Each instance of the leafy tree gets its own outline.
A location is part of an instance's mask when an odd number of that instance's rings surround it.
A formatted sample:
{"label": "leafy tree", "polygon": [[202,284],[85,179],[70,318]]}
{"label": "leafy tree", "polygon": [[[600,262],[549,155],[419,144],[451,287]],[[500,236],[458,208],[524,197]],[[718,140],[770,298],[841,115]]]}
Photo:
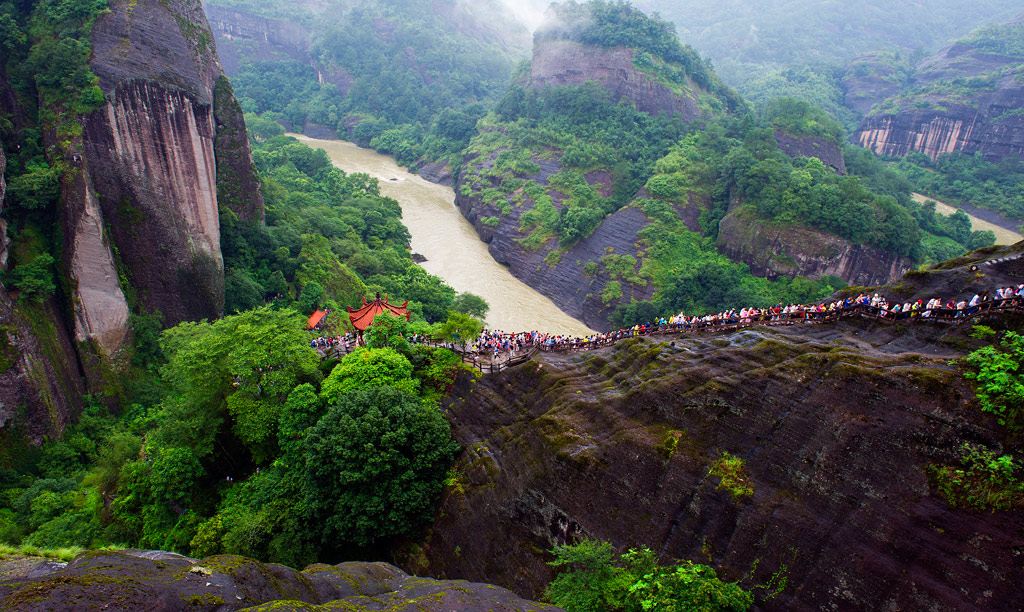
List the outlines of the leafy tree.
{"label": "leafy tree", "polygon": [[459,447],[451,438],[449,425],[439,412],[410,393],[387,386],[374,386],[341,395],[307,437],[305,478],[303,484],[306,505],[325,542],[348,542],[364,546],[382,538],[416,534],[421,526],[430,520],[447,469]]}
{"label": "leafy tree", "polygon": [[305,318],[291,310],[276,311],[265,307],[222,319],[213,323],[183,323],[164,332],[161,345],[169,361],[160,370],[171,391],[162,404],[161,419],[167,425],[154,432],[153,438],[163,444],[193,447],[200,458],[213,452],[213,441],[229,407],[236,420],[246,432],[243,436],[252,442],[267,440],[276,435],[277,419],[263,420],[261,415],[281,402],[298,381],[316,378],[318,357],[309,346],[304,332]]}
{"label": "leafy tree", "polygon": [[454,342],[464,346],[477,338],[483,330],[483,323],[467,314],[451,311],[447,320],[436,328],[435,337],[444,342]]}
{"label": "leafy tree", "polygon": [[485,320],[489,307],[487,303],[483,298],[471,293],[460,293],[453,298],[452,306],[452,310],[465,314],[480,320]]}
{"label": "leafy tree", "polygon": [[403,317],[397,317],[386,313],[382,313],[375,316],[371,325],[364,333],[364,340],[370,349],[390,347],[407,357],[411,349],[407,338],[413,334],[408,321]]}
{"label": "leafy tree", "polygon": [[1024,428],[1024,371],[1021,366],[1024,361],[1024,335],[1011,331],[1006,331],[998,345],[989,345],[973,351],[961,361],[972,369],[964,373],[965,378],[975,381],[977,395],[983,411],[994,414],[1000,423],[1012,431],[1019,431]]}
{"label": "leafy tree", "polygon": [[51,255],[44,253],[36,257],[29,262],[16,266],[10,275],[11,285],[21,292],[19,299],[37,302],[42,302],[55,293],[56,287],[54,280],[53,267],[55,260]]}
{"label": "leafy tree", "polygon": [[346,355],[323,382],[320,395],[323,401],[329,405],[334,403],[344,394],[351,391],[388,385],[414,394],[418,387],[418,381],[412,378],[413,370],[411,362],[404,356],[392,348],[359,348]]}

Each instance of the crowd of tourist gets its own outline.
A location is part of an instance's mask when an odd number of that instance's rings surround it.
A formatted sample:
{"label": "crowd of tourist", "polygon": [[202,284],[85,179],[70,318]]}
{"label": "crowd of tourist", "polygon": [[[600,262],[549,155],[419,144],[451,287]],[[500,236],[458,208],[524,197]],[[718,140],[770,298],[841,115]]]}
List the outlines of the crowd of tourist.
{"label": "crowd of tourist", "polygon": [[891,301],[876,293],[851,296],[841,300],[805,305],[801,304],[777,305],[773,307],[732,309],[714,314],[689,316],[683,313],[611,332],[580,337],[546,334],[535,331],[511,333],[486,329],[468,349],[475,355],[485,355],[497,359],[502,355],[513,356],[532,349],[569,351],[590,349],[609,344],[625,337],[645,335],[652,333],[677,333],[695,331],[711,331],[757,324],[784,325],[833,321],[846,316],[865,316],[890,321],[899,321],[916,318],[924,320],[953,320],[974,315],[982,310],[994,307],[1024,306],[1024,284],[983,292],[968,299],[942,301],[938,298],[903,302]]}

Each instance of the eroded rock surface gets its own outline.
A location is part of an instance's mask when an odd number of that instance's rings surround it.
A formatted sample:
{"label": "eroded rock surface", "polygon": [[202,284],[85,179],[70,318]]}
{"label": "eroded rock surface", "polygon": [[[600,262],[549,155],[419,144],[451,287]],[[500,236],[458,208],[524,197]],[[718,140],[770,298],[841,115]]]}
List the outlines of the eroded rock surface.
{"label": "eroded rock surface", "polygon": [[834,143],[820,138],[795,137],[776,130],[775,137],[779,148],[792,158],[805,157],[816,157],[834,172],[840,175],[846,175],[845,159],[841,148]]}
{"label": "eroded rock surface", "polygon": [[[970,329],[918,325],[890,327],[856,319],[836,326],[799,326],[677,338],[628,340],[596,353],[548,355],[475,383],[463,380],[448,410],[464,452],[457,462],[459,486],[447,489],[429,540],[422,545],[427,563],[411,570],[443,578],[451,574],[496,582],[526,596],[536,596],[553,573],[546,551],[556,544],[584,536],[608,540],[618,547],[648,546],[666,561],[685,558],[717,566],[721,575],[750,587],[783,569],[789,584],[774,600],[758,602],[757,609],[777,611],[862,610],[1014,611],[1024,607],[1020,555],[1024,547],[1024,511],[973,511],[949,506],[928,480],[926,465],[956,465],[964,441],[1001,451],[1009,441],[996,423],[978,411],[967,386],[949,362],[980,343],[967,338]],[[911,275],[886,291],[903,297],[960,296],[1021,278],[1021,259],[981,266],[982,276],[968,266]],[[753,494],[732,496],[709,471],[725,451],[743,459]],[[1024,242],[1012,249],[985,253],[986,258],[1022,252]],[[994,326],[1024,321],[988,320]]]}
{"label": "eroded rock surface", "polygon": [[280,565],[260,563],[247,558],[223,555],[197,560],[158,551],[86,552],[69,563],[40,562],[33,564],[20,560],[0,562],[0,607],[9,612],[48,610],[83,612],[115,609],[124,612],[244,611],[251,612],[366,610],[393,612],[559,612],[559,608],[524,600],[504,589],[492,585],[413,577],[386,563],[347,562],[334,566],[315,564],[301,572]]}

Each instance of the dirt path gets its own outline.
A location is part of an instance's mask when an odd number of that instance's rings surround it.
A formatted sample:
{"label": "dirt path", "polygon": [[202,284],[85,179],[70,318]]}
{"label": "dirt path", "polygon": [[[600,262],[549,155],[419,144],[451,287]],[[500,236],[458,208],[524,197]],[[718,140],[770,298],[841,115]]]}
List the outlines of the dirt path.
{"label": "dirt path", "polygon": [[[1000,245],[1008,245],[1016,243],[1024,238],[1021,234],[999,226],[972,215],[968,214],[971,220],[973,229],[977,231],[992,230],[997,238],[995,244]],[[958,209],[949,205],[919,193],[913,193],[912,196],[915,201],[923,204],[927,200],[931,200],[936,202],[936,211],[944,215],[951,215]]]}

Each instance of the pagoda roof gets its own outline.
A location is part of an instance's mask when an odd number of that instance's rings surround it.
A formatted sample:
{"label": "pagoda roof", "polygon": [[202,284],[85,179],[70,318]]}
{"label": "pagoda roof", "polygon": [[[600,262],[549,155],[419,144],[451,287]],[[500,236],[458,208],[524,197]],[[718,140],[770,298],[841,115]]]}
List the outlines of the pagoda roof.
{"label": "pagoda roof", "polygon": [[309,317],[308,322],[307,329],[315,329],[317,325],[319,325],[328,312],[325,311],[317,310]]}
{"label": "pagoda roof", "polygon": [[410,314],[407,309],[408,301],[399,306],[389,304],[387,295],[381,300],[379,292],[373,301],[368,303],[365,298],[362,298],[363,306],[357,309],[351,307],[347,307],[352,325],[360,331],[363,331],[372,325],[373,320],[377,315],[382,313],[397,317],[404,316],[408,321]]}

